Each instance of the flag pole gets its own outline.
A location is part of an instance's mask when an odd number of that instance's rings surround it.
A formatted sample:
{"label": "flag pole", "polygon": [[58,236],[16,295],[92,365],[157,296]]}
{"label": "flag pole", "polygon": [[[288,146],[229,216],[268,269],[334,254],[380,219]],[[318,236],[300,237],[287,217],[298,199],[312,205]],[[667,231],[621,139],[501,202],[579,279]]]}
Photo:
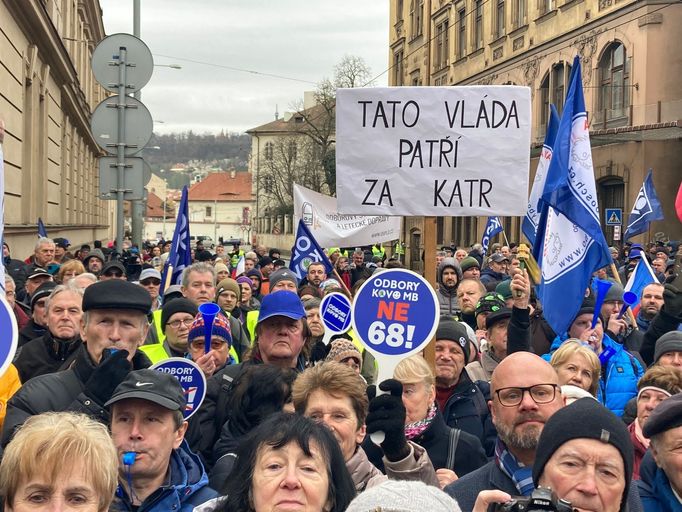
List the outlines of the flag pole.
{"label": "flag pole", "polygon": [[[620,276],[614,262],[612,260],[610,267],[615,279],[619,285],[623,286]],[[628,315],[633,325],[634,330],[638,328],[634,314],[631,308],[628,308]],[[641,257],[645,257],[644,255]]]}
{"label": "flag pole", "polygon": [[336,268],[333,268],[333,274],[337,280],[341,285],[343,288],[349,295],[352,299],[352,294],[339,274]]}
{"label": "flag pole", "polygon": [[505,244],[508,248],[510,244],[506,236],[506,233],[504,229],[502,229],[502,231],[503,237],[505,241]]}

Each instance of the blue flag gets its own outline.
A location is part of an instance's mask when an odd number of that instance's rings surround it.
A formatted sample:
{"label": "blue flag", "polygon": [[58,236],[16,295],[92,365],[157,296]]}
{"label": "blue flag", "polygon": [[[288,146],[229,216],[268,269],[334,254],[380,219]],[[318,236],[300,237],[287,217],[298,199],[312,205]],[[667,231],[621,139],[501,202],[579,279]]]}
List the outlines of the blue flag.
{"label": "blue flag", "polygon": [[484,256],[487,253],[489,244],[492,237],[503,231],[503,228],[500,221],[499,217],[495,216],[491,216],[493,217],[488,217],[488,219],[481,242],[481,244],[483,247],[483,252]]}
{"label": "blue flag", "polygon": [[628,224],[622,239],[626,240],[638,234],[646,232],[649,228],[650,222],[657,220],[664,220],[663,211],[655,190],[652,177],[652,170],[650,169],[640,190],[634,204],[628,219]]}
{"label": "blue flag", "polygon": [[326,273],[331,274],[333,270],[333,266],[330,261],[309,230],[302,218],[299,222],[294,246],[291,253],[290,269],[295,273],[299,281],[306,276],[308,265],[313,262],[320,262],[324,264]]}
{"label": "blue flag", "polygon": [[188,191],[187,186],[184,186],[179,207],[169,256],[165,263],[163,272],[160,292],[161,296],[167,287],[176,284],[181,284],[181,279],[182,271],[191,264],[190,232],[189,227],[188,200]]}
{"label": "blue flag", "polygon": [[48,235],[42,220],[39,216],[38,221],[38,237],[41,238],[48,238]]}
{"label": "blue flag", "polygon": [[556,333],[565,333],[579,310],[592,275],[597,270],[613,262],[601,228],[589,137],[589,131],[582,87],[580,62],[577,56],[574,62],[564,109],[559,126],[542,196],[539,202],[541,214],[533,253],[541,268],[541,280],[537,289],[543,305],[544,316]]}
{"label": "blue flag", "polygon": [[650,266],[646,257],[640,257],[637,264],[623,290],[633,292],[637,297],[637,301],[630,305],[633,310],[639,305],[644,288],[650,284],[655,283],[659,283],[652,268]]}
{"label": "blue flag", "polygon": [[546,179],[546,174],[552,157],[555,140],[559,125],[559,117],[555,106],[551,103],[550,108],[550,113],[542,151],[539,159],[533,184],[528,203],[527,213],[522,222],[522,231],[532,246],[535,246],[538,227],[538,223],[540,219],[540,212],[539,203],[543,192]]}

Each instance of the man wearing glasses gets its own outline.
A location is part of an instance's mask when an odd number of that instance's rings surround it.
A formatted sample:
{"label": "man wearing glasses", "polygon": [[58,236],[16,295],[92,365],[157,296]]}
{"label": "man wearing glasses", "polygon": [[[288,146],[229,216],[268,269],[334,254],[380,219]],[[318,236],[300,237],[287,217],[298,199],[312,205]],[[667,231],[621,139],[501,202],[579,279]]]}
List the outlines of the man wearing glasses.
{"label": "man wearing glasses", "polygon": [[164,342],[152,344],[144,345],[139,349],[146,354],[153,364],[171,357],[185,357],[188,352],[188,336],[191,324],[198,312],[198,308],[196,304],[190,300],[185,298],[175,298],[165,303],[161,310],[161,329],[165,337]]}
{"label": "man wearing glasses", "polygon": [[553,414],[564,406],[556,372],[548,363],[530,352],[518,352],[508,356],[499,363],[492,375],[490,408],[493,422],[498,432],[494,458],[487,464],[446,487],[445,491],[457,500],[462,510],[472,510],[479,492],[488,489],[498,489],[515,496],[528,496],[534,489],[532,470],[539,438],[545,423]]}

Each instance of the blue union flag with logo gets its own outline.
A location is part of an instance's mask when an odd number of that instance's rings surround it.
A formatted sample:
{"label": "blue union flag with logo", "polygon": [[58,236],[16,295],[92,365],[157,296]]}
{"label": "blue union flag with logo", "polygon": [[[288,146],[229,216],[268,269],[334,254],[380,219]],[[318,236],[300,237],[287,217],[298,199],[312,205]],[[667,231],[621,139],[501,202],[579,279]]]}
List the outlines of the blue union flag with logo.
{"label": "blue union flag with logo", "polygon": [[565,107],[559,126],[541,200],[539,204],[541,213],[534,255],[540,265],[542,277],[538,289],[538,294],[543,304],[545,317],[557,334],[565,332],[575,317],[580,307],[593,272],[602,267],[609,265],[612,261],[601,227],[590,145],[589,129],[582,88],[580,59],[575,57]]}

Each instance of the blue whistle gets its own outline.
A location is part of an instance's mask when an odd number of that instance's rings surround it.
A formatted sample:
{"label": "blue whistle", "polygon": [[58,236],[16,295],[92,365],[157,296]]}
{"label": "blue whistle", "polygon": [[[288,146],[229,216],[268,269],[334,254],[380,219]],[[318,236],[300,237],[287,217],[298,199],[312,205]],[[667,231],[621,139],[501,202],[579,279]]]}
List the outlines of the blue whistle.
{"label": "blue whistle", "polygon": [[136,452],[130,451],[131,452],[126,452],[123,454],[122,461],[124,465],[129,466],[133,465],[135,461],[136,456]]}

